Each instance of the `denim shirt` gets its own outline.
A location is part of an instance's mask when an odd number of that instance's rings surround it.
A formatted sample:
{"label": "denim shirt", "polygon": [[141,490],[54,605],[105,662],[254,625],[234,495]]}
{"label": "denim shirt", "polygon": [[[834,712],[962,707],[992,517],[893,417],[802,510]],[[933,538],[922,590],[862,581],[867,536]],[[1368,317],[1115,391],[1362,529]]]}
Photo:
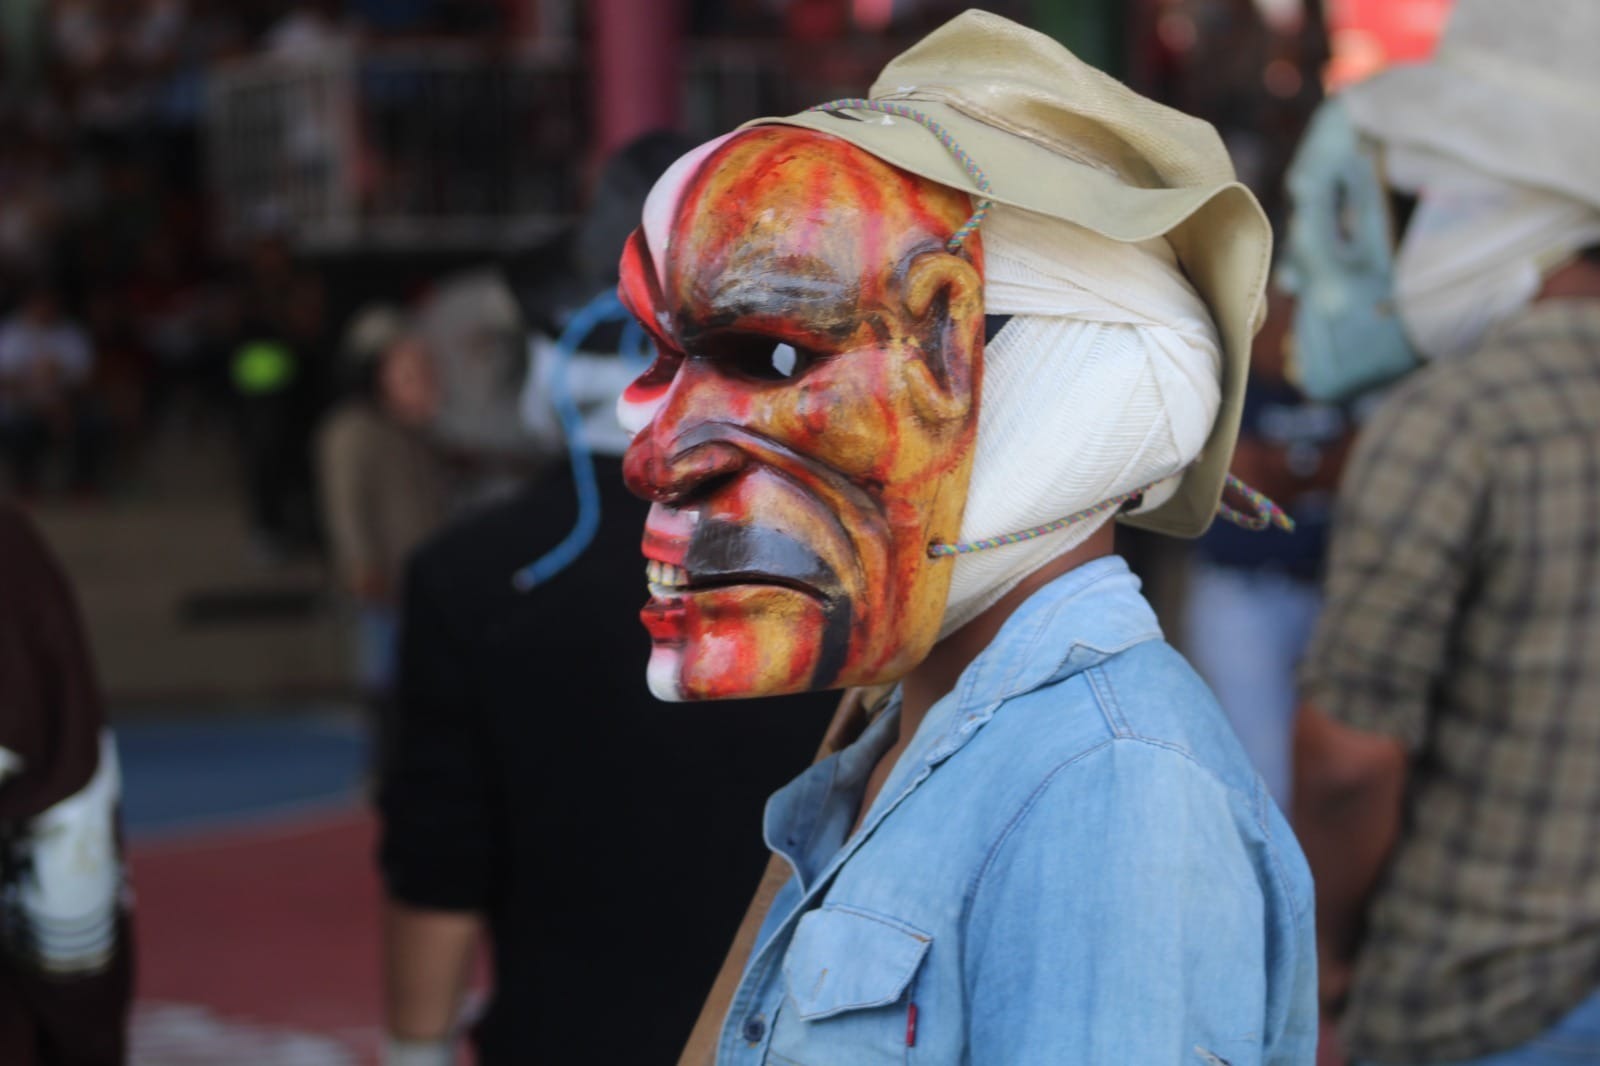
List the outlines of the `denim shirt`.
{"label": "denim shirt", "polygon": [[1032,595],[927,715],[855,834],[850,833],[869,774],[898,730],[898,696],[855,743],[809,769],[770,798],[765,817],[766,843],[795,870],[769,911],[720,1034],[719,1066],[864,1066],[880,1064],[1120,1066],[1310,1064],[1317,1029],[1311,880],[1299,848],[1203,683],[1167,644],[1124,561],[1112,556],[1078,567]]}

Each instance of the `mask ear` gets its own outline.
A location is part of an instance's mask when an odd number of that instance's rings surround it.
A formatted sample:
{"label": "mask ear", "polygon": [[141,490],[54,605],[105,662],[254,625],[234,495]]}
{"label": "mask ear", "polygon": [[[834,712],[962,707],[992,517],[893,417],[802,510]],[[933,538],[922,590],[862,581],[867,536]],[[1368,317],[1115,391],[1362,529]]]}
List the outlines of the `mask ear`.
{"label": "mask ear", "polygon": [[966,423],[978,399],[985,322],[980,273],[974,265],[958,255],[942,251],[921,253],[913,259],[904,280],[905,301],[920,348],[920,357],[905,361],[906,384],[916,412],[930,424]]}

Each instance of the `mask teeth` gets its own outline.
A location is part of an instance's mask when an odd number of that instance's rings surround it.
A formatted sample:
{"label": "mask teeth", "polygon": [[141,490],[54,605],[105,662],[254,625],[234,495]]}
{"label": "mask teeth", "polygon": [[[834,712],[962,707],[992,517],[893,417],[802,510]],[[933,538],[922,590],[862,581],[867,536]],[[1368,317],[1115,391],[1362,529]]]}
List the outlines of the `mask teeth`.
{"label": "mask teeth", "polygon": [[689,575],[683,568],[656,560],[647,560],[646,573],[647,580],[653,590],[658,589],[669,593],[683,590],[689,584]]}

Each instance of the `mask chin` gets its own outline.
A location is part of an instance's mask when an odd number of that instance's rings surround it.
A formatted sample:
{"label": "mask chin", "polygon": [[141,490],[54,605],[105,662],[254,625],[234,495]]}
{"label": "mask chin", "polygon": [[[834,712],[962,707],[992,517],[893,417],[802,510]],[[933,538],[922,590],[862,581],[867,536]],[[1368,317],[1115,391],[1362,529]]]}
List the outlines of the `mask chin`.
{"label": "mask chin", "polygon": [[680,672],[682,668],[682,654],[674,649],[658,647],[652,649],[647,668],[647,686],[655,698],[664,702],[684,702],[685,698],[680,686]]}

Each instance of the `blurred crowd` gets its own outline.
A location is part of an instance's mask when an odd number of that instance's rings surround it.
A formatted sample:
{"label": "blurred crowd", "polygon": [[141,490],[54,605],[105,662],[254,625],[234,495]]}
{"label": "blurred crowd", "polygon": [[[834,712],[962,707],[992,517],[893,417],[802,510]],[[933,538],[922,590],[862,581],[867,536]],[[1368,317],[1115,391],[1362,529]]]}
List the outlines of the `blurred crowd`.
{"label": "blurred crowd", "polygon": [[[213,230],[201,127],[209,73],[219,61],[265,55],[290,62],[356,42],[492,36],[504,27],[511,7],[488,0],[420,0],[410,3],[270,3],[253,0],[28,0],[5,6],[0,81],[0,325],[0,469],[23,495],[63,489],[94,494],[133,468],[151,427],[168,418],[215,418],[240,407],[248,451],[283,452],[284,439],[303,452],[309,425],[334,393],[332,359],[345,309],[331,306],[322,272],[293,252],[284,220],[264,212],[240,246],[226,247]],[[292,500],[305,494],[302,458],[286,457],[281,470],[251,470],[255,522],[266,538],[292,543],[309,537],[309,515]],[[264,415],[260,396],[281,391],[274,412]],[[240,355],[251,344],[273,345],[278,354]]]}

